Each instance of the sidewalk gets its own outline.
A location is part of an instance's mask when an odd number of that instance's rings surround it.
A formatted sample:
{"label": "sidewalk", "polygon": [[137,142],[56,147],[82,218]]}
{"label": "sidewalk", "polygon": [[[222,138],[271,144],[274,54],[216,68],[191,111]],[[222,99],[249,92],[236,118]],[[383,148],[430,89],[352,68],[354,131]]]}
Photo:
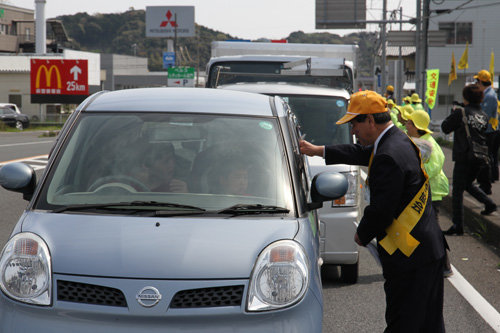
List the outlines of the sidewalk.
{"label": "sidewalk", "polygon": [[[482,240],[496,247],[500,248],[500,182],[496,181],[492,186],[492,195],[489,195],[495,203],[499,206],[499,210],[488,216],[484,216],[480,214],[480,211],[484,210],[484,205],[476,200],[466,192],[464,194],[464,222],[465,232],[477,235]],[[445,162],[443,168],[443,170],[449,180],[450,188],[450,192],[448,196],[443,198],[442,207],[442,211],[451,217],[452,215],[452,202],[451,198],[453,171],[454,163],[452,160],[452,152],[451,148],[442,147],[443,152],[445,155]]]}

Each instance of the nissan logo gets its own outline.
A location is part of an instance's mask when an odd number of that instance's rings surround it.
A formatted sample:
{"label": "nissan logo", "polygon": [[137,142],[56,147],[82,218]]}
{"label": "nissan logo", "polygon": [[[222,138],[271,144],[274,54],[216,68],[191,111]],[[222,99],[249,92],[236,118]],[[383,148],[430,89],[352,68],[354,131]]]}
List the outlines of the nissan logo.
{"label": "nissan logo", "polygon": [[144,307],[152,307],[159,303],[162,297],[158,289],[155,288],[150,286],[147,286],[140,290],[138,294],[137,293],[136,298],[139,304]]}

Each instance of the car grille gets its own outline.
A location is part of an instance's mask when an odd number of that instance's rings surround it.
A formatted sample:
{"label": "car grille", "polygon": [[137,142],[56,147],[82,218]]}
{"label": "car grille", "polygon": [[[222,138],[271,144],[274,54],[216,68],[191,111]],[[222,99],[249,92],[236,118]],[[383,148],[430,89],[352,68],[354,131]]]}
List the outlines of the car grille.
{"label": "car grille", "polygon": [[188,308],[211,307],[240,306],[242,301],[244,286],[228,286],[224,287],[219,287],[195,289],[181,291],[176,294],[172,300],[169,308]]}
{"label": "car grille", "polygon": [[58,280],[57,285],[57,300],[62,301],[81,303],[120,307],[127,307],[127,302],[122,292],[118,289],[112,288],[89,284],[73,282]]}

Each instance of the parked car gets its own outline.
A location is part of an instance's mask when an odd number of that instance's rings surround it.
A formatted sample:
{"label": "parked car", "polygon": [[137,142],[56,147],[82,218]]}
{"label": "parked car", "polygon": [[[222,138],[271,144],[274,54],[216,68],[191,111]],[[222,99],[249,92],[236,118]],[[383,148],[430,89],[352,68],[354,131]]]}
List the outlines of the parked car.
{"label": "parked car", "polygon": [[17,161],[0,168],[0,184],[8,190],[21,192],[30,202],[13,231],[0,257],[0,332],[48,331],[53,332],[252,332],[321,332],[323,311],[317,210],[324,201],[342,197],[348,188],[347,179],[339,173],[327,172],[317,175],[311,181],[307,160],[300,154],[298,145],[300,132],[295,116],[281,98],[233,91],[177,88],[149,88],[96,93],[85,100],[65,123],[50,157],[46,170],[38,184],[32,167]]}
{"label": "parked car", "polygon": [[[349,182],[349,189],[344,197],[324,205],[319,211],[320,224],[321,255],[324,261],[323,267],[332,266],[340,266],[340,274],[341,280],[347,283],[356,283],[359,275],[359,247],[354,241],[354,236],[366,203],[363,195],[361,170],[359,166],[345,165],[325,165],[324,159],[320,157],[307,157],[313,175],[328,170],[341,173],[346,176]],[[302,132],[306,135],[305,139],[317,145],[342,144],[353,143],[355,139],[350,133],[350,125],[348,124],[338,126],[334,123],[343,116],[347,110],[349,95],[346,90],[307,84],[273,83],[266,83],[240,83],[222,86],[218,88],[265,94],[275,96],[280,96],[287,102],[298,119]]]}
{"label": "parked car", "polygon": [[28,115],[16,113],[15,111],[8,107],[0,107],[0,120],[7,125],[22,130],[28,127],[29,127],[30,123]]}
{"label": "parked car", "polygon": [[0,107],[6,107],[10,108],[16,112],[16,113],[21,114],[21,112],[17,105],[13,103],[0,103]]}

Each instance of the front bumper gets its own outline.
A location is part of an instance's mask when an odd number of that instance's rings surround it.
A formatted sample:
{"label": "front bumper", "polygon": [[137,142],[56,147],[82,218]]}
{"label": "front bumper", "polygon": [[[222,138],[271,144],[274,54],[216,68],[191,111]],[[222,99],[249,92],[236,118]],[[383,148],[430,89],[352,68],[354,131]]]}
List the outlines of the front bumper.
{"label": "front bumper", "polygon": [[[124,333],[141,332],[239,332],[321,332],[323,308],[321,303],[310,288],[300,302],[288,308],[275,311],[259,312],[245,312],[248,280],[185,281],[169,280],[115,279],[54,275],[53,304],[47,307],[29,305],[13,301],[0,292],[0,332],[25,332],[29,331],[54,332],[86,332],[99,333],[119,331]],[[216,292],[222,287],[241,287],[241,300],[239,305],[225,305],[224,297],[235,297],[231,291],[229,295],[215,295],[215,300],[208,305],[196,297],[196,293],[190,296],[193,302],[186,300],[181,307],[174,308],[171,301],[179,291],[203,289]],[[161,293],[161,299],[155,306],[145,307],[139,304],[136,296],[146,287],[154,287]],[[108,289],[117,290],[122,293],[126,304],[123,307],[122,298],[115,302],[113,296],[110,305],[97,304],[92,301],[93,297],[101,297]],[[62,280],[78,284],[76,290],[65,296],[58,296],[57,285]],[[92,286],[98,287],[94,296]],[[79,293],[86,294],[80,298]]]}

